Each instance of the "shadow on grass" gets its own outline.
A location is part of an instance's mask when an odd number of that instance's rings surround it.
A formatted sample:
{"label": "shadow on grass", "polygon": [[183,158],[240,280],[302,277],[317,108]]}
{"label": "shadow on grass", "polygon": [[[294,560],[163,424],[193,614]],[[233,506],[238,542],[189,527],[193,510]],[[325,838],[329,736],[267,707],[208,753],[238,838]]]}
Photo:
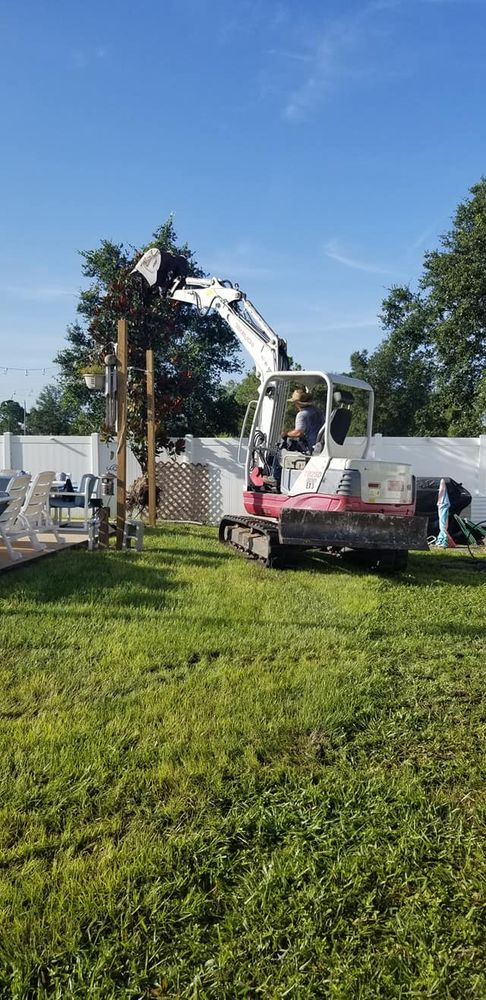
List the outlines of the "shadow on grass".
{"label": "shadow on grass", "polygon": [[231,559],[231,551],[222,549],[219,551],[202,550],[186,551],[170,548],[158,546],[151,546],[147,553],[150,555],[155,554],[164,556],[173,562],[182,559],[187,563],[203,567],[207,565],[211,565],[218,561]]}
{"label": "shadow on grass", "polygon": [[431,587],[438,584],[454,585],[464,587],[477,587],[484,586],[486,582],[486,559],[462,555],[458,555],[452,558],[439,554],[425,553],[420,555],[415,553],[410,556],[408,570],[402,574],[398,574],[398,578],[404,577],[409,579],[404,582],[409,582],[414,585]]}
{"label": "shadow on grass", "polygon": [[[407,569],[396,573],[372,570],[350,554],[349,559],[334,554],[312,550],[294,553],[289,546],[288,562],[275,571],[288,573],[315,570],[353,577],[360,576],[367,577],[371,575],[387,581],[396,587],[413,586],[432,587],[436,585],[452,584],[464,587],[476,587],[486,582],[486,560],[485,556],[448,551],[411,553]],[[228,546],[221,546],[219,551],[181,548],[177,545],[153,545],[149,543],[148,552],[164,556],[174,562],[179,558],[194,566],[215,568],[215,564],[235,558],[241,560],[248,558]],[[169,541],[174,537],[180,542],[182,531],[184,539],[189,542],[192,537],[198,541],[216,541],[216,531],[213,527],[170,523],[156,533]]]}
{"label": "shadow on grass", "polygon": [[[55,561],[49,559],[49,565],[37,563],[25,568],[21,576],[1,582],[0,593],[11,598],[18,597],[22,603],[30,601],[45,605],[59,603],[66,613],[66,604],[88,605],[87,614],[91,614],[93,605],[104,607],[108,615],[121,608],[132,609],[148,608],[161,609],[173,593],[188,585],[175,577],[174,572],[167,566],[149,567],[145,562],[130,554],[78,552],[74,557],[69,553],[60,553]],[[19,605],[19,613],[25,614],[25,608]]]}
{"label": "shadow on grass", "polygon": [[450,622],[438,623],[433,626],[421,626],[424,633],[432,636],[443,637],[450,637],[456,639],[460,637],[471,640],[479,638],[484,638],[486,635],[486,625],[462,625],[455,622]]}
{"label": "shadow on grass", "polygon": [[472,587],[483,586],[486,582],[486,559],[464,555],[449,557],[438,555],[411,553],[406,571],[389,572],[372,569],[359,562],[358,557],[355,562],[351,553],[345,559],[333,554],[310,550],[295,557],[290,568],[296,570],[307,570],[319,567],[349,576],[372,576],[386,581],[395,587],[406,586],[430,587],[443,584]]}
{"label": "shadow on grass", "polygon": [[47,605],[59,604],[65,613],[66,605],[78,605],[77,614],[83,616],[82,605],[87,605],[86,615],[91,614],[93,605],[104,606],[111,617],[118,617],[122,609],[124,616],[129,617],[131,610],[150,609],[161,610],[177,591],[190,587],[192,581],[182,580],[178,569],[215,571],[220,564],[232,559],[232,553],[221,546],[219,550],[210,548],[206,543],[215,541],[214,530],[188,526],[182,534],[180,525],[147,535],[147,544],[140,554],[134,550],[120,552],[112,548],[91,553],[84,549],[57,552],[53,559],[39,560],[22,568],[22,574],[11,574],[0,580],[0,596]]}

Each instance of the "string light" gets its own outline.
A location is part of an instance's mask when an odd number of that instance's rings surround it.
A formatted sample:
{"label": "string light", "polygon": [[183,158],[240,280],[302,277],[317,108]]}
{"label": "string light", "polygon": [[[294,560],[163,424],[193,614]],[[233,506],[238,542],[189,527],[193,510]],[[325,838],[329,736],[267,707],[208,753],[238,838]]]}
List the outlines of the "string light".
{"label": "string light", "polygon": [[48,371],[52,371],[56,370],[56,366],[51,366],[39,368],[22,368],[10,366],[3,366],[3,374],[6,375],[10,372],[23,372],[25,376],[29,376],[37,373],[41,373],[44,375],[46,375]]}

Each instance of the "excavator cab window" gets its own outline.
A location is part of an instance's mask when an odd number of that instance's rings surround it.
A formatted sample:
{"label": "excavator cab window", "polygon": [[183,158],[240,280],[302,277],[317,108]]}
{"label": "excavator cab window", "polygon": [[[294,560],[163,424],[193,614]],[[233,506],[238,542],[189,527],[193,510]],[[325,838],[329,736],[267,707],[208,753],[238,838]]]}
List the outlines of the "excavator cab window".
{"label": "excavator cab window", "polygon": [[336,444],[343,445],[349,431],[352,419],[352,407],[354,400],[353,394],[343,390],[333,392],[333,400],[335,407],[331,416],[330,431],[332,437]]}
{"label": "excavator cab window", "polygon": [[335,442],[340,445],[344,444],[345,439],[349,430],[352,415],[350,410],[340,407],[335,412],[331,421],[330,433]]}
{"label": "excavator cab window", "polygon": [[[333,394],[333,408],[330,420],[330,435],[335,443],[339,445],[343,445],[350,429],[353,414],[352,409],[354,397],[351,392],[343,390],[336,390]],[[313,451],[316,456],[322,452],[324,445],[326,424],[324,423],[319,431]]]}

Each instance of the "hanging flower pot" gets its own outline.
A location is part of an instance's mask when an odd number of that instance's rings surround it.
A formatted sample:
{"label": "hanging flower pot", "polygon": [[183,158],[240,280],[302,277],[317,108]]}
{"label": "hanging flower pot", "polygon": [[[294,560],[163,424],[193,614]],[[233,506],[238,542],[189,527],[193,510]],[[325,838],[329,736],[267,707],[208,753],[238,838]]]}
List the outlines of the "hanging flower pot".
{"label": "hanging flower pot", "polygon": [[105,373],[103,368],[93,366],[93,367],[84,369],[81,373],[86,385],[90,390],[101,391],[105,389]]}

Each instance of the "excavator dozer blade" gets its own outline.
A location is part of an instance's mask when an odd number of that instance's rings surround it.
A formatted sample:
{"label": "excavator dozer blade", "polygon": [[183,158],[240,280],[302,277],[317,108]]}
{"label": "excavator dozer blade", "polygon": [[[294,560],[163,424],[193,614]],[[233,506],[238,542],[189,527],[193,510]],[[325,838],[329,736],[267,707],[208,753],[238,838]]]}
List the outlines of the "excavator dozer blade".
{"label": "excavator dozer blade", "polygon": [[321,548],[330,547],[360,549],[406,550],[420,550],[427,549],[427,518],[418,516],[409,517],[393,515],[346,512],[327,512],[302,508],[282,507],[279,524],[279,537],[281,544],[296,545]]}

